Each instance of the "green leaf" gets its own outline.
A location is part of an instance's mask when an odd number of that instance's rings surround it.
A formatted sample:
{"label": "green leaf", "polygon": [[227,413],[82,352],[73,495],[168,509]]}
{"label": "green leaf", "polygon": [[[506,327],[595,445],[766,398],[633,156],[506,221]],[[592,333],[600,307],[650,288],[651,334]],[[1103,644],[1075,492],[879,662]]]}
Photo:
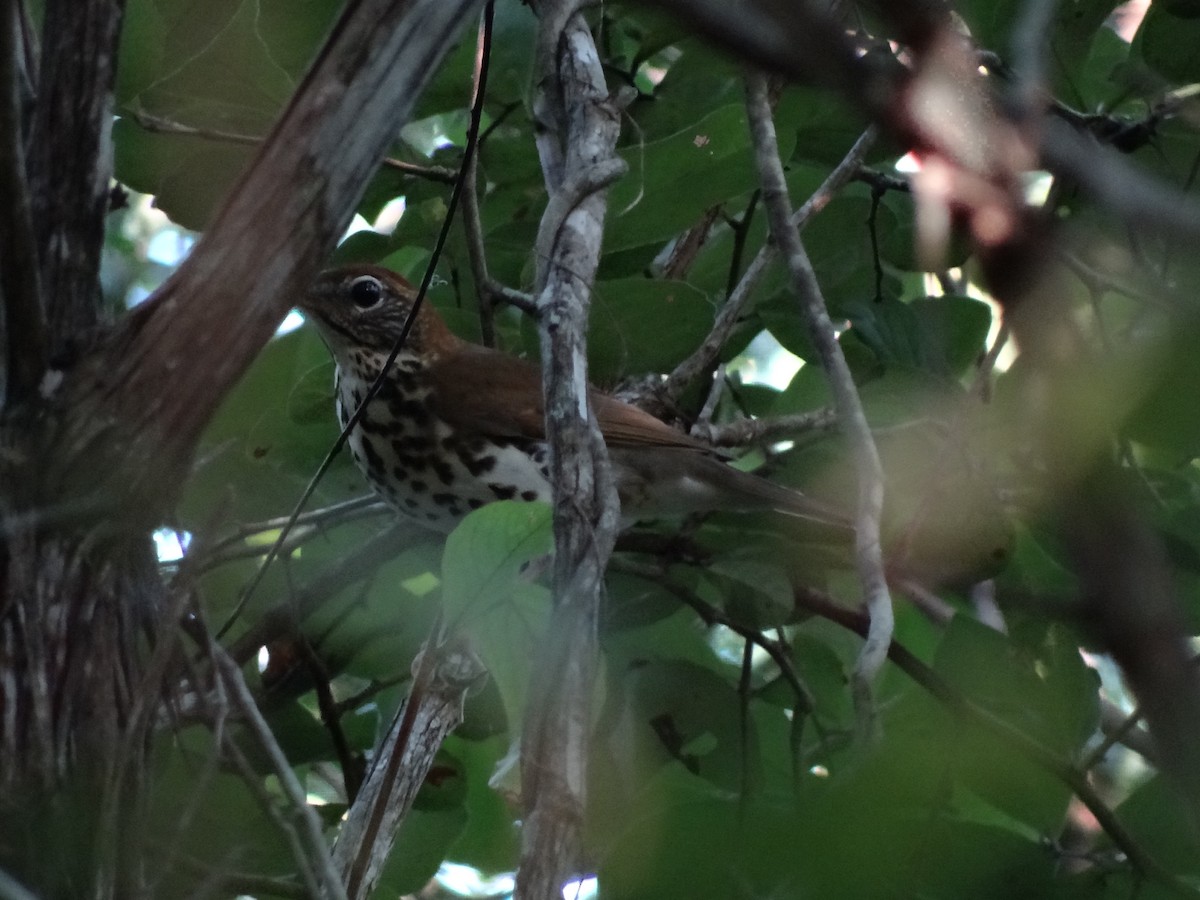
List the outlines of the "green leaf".
{"label": "green leaf", "polygon": [[726,593],[727,607],[737,621],[760,629],[775,627],[791,619],[794,609],[794,599],[792,585],[785,572],[779,565],[739,555],[724,555],[712,561],[706,570],[710,573],[726,577],[741,587],[740,591]]}
{"label": "green leaf", "polygon": [[940,376],[960,376],[975,362],[986,348],[985,341],[992,322],[992,312],[984,302],[965,297],[922,298],[906,303],[891,298],[853,304],[847,311],[857,336],[873,350],[882,362],[898,364]]}
{"label": "green leaf", "polygon": [[469,741],[452,734],[446,741],[444,746],[464,763],[468,781],[466,805],[468,816],[467,825],[449,852],[447,859],[477,868],[485,873],[511,871],[516,868],[519,850],[519,833],[514,818],[515,807],[509,804],[513,798],[506,798],[489,784],[497,766],[510,750],[508,737],[500,736],[483,741]]}
{"label": "green leaf", "polygon": [[[630,170],[610,191],[608,225],[605,241],[605,253],[667,240],[699,220],[707,208],[740,195],[756,187],[744,107],[740,102],[719,108],[675,135],[620,151]],[[780,135],[780,153],[785,157],[791,153],[792,138]]]}
{"label": "green leaf", "polygon": [[442,596],[446,619],[451,629],[462,629],[483,661],[500,692],[511,729],[522,720],[532,658],[543,637],[549,618],[551,604],[548,590],[524,579],[521,572],[549,553],[552,547],[551,510],[547,504],[504,501],[487,505],[469,514],[447,539],[442,566]]}
{"label": "green leaf", "polygon": [[612,707],[605,714],[601,733],[609,735],[609,748],[621,770],[647,777],[674,760],[692,773],[730,790],[756,781],[760,776],[760,762],[754,736],[745,734],[741,724],[738,696],[733,686],[707,668],[685,661],[647,661],[629,668],[613,687]]}
{"label": "green leaf", "polygon": [[448,623],[453,627],[471,617],[487,615],[517,589],[523,568],[529,563],[552,552],[551,510],[547,504],[512,501],[501,501],[486,505],[466,516],[447,539],[442,564],[443,602]]}
{"label": "green leaf", "polygon": [[1149,66],[1169,81],[1180,85],[1200,81],[1200,61],[1194,51],[1200,39],[1200,19],[1174,15],[1163,6],[1157,3],[1151,5],[1133,42],[1133,51]]}
{"label": "green leaf", "polygon": [[205,231],[219,205],[255,153],[255,148],[196,136],[154,133],[146,130],[129,119],[121,117],[113,125],[113,137],[115,152],[114,169],[117,179],[134,190],[155,195],[155,204],[175,222],[194,231]]}
{"label": "green leaf", "polygon": [[395,844],[379,877],[373,896],[400,896],[417,894],[433,879],[450,849],[462,833],[469,815],[461,805],[449,809],[433,811],[412,809],[402,823],[396,837]]}
{"label": "green leaf", "polygon": [[1160,775],[1155,775],[1135,790],[1116,810],[1121,821],[1142,847],[1149,851],[1158,862],[1173,873],[1200,875],[1200,856],[1196,851],[1195,823],[1178,791]]}
{"label": "green leaf", "polygon": [[[962,615],[954,617],[937,653],[934,668],[973,703],[1069,762],[1098,722],[1098,676],[1083,665],[1076,644],[1056,650],[1052,641],[1036,655],[1002,634]],[[1057,829],[1065,812],[1070,790],[1027,759],[1016,758],[987,731],[961,728],[956,743],[957,766],[966,784],[994,805],[1043,834]]]}
{"label": "green leaf", "polygon": [[[180,525],[194,532],[209,529],[226,519],[252,523],[288,512],[338,435],[332,393],[332,361],[313,330],[305,328],[271,341],[233,391],[228,395],[203,435],[197,467],[179,509]],[[313,503],[319,506],[366,493],[365,483],[346,455],[339,459],[317,490]],[[326,383],[326,412],[321,415],[321,381]]]}
{"label": "green leaf", "polygon": [[707,335],[713,323],[714,308],[706,296],[683,282],[627,278],[597,283],[590,314],[589,339],[589,366],[591,379],[598,384],[611,384],[627,375],[669,371],[691,353]]}

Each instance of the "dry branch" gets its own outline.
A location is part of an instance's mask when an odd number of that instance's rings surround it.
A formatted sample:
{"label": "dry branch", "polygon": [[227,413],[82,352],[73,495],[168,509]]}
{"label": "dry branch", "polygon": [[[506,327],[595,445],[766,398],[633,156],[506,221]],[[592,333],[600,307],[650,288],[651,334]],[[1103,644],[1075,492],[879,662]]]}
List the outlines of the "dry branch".
{"label": "dry branch", "polygon": [[837,338],[811,264],[794,223],[782,163],[779,156],[765,75],[759,74],[747,75],[747,110],[762,190],[772,235],[784,258],[800,303],[801,315],[819,356],[831,389],[840,425],[851,447],[858,480],[858,504],[855,519],[856,565],[863,592],[863,600],[870,613],[870,630],[855,667],[853,691],[864,735],[875,731],[870,687],[886,659],[893,632],[893,611],[885,574],[880,530],[884,495],[883,468],[854,381]]}
{"label": "dry branch", "polygon": [[522,738],[522,790],[526,813],[516,895],[523,900],[556,899],[579,865],[597,647],[596,633],[604,571],[615,540],[618,513],[616,495],[602,437],[587,403],[586,327],[593,281],[599,260],[606,208],[604,190],[623,170],[613,151],[619,132],[619,113],[610,101],[595,44],[575,0],[538,3],[539,24],[535,109],[540,128],[538,149],[550,198],[538,233],[536,294],[542,350],[546,419],[554,493],[555,605],[543,656],[535,665]]}

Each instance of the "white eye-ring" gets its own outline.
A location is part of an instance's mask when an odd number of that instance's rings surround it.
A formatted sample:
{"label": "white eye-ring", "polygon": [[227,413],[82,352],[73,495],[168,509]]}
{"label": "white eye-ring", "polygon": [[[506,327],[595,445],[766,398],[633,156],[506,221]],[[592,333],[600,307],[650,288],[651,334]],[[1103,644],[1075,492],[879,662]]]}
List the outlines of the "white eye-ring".
{"label": "white eye-ring", "polygon": [[384,299],[384,288],[379,279],[369,275],[364,275],[356,278],[349,284],[349,296],[355,306],[361,309],[369,309],[379,304]]}

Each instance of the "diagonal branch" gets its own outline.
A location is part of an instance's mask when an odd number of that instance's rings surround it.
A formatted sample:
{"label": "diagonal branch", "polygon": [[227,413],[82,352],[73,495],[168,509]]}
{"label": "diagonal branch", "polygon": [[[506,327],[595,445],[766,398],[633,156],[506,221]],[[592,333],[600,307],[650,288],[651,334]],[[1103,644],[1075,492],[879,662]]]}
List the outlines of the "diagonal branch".
{"label": "diagonal branch", "polygon": [[[718,357],[721,349],[734,331],[749,300],[767,268],[779,252],[777,243],[769,240],[759,251],[749,265],[719,312],[710,333],[696,350],[673,370],[658,392],[669,407],[674,405],[686,389],[700,374],[709,370]],[[803,230],[811,219],[825,207],[839,190],[856,176],[867,153],[873,145],[876,137],[876,130],[870,127],[857,140],[845,156],[810,197],[791,217],[791,221],[798,232]]]}
{"label": "diagonal branch", "polygon": [[[820,4],[806,0],[790,3],[768,0],[735,4],[722,0],[654,0],[655,5],[674,14],[692,31],[760,68],[803,82],[815,81],[839,91],[899,145],[918,152],[946,156],[987,182],[1006,175],[1025,150],[1019,147],[1021,124],[1005,118],[990,90],[959,81],[952,87],[964,97],[974,90],[983,113],[964,134],[965,144],[947,127],[947,109],[931,116],[920,107],[919,74],[900,64],[880,65],[873,55],[860,55],[841,24]],[[1080,125],[1072,129],[1056,115],[1044,114],[1031,130],[1040,133],[1036,159],[1027,168],[1041,167],[1080,186],[1096,202],[1132,226],[1185,238],[1200,238],[1200,205],[1186,200],[1109,148],[1104,148]],[[927,0],[872,2],[901,42],[909,45],[919,62],[943,56],[948,37],[955,33],[945,5]],[[970,157],[982,150],[983,165]],[[979,141],[1005,151],[997,154]]]}
{"label": "diagonal branch", "polygon": [[462,721],[463,705],[469,688],[487,674],[478,659],[462,648],[435,646],[432,636],[413,664],[413,687],[392,723],[362,787],[342,824],[334,851],[334,863],[346,880],[348,900],[360,900],[372,895],[399,830],[447,735]]}
{"label": "diagonal branch", "polygon": [[871,618],[871,628],[854,670],[854,697],[865,735],[873,732],[874,715],[871,709],[871,684],[886,659],[893,632],[893,611],[885,574],[880,531],[884,494],[882,465],[851,374],[837,338],[810,261],[793,222],[784,173],[777,146],[765,75],[756,72],[747,76],[747,111],[771,234],[783,254],[799,301],[801,314],[828,378],[841,428],[851,446],[858,479],[858,506],[855,520],[856,538],[856,564],[865,602]]}
{"label": "diagonal branch", "polygon": [[153,299],[128,316],[120,329],[69,381],[63,402],[76,408],[54,443],[63,450],[56,478],[81,492],[92,488],[96,471],[112,472],[107,487],[117,495],[156,511],[169,502],[203,427],[285,313],[312,280],[346,224],[396,130],[403,122],[478,0],[361,0],[349,4],[265,145],[233,191],[195,251]]}

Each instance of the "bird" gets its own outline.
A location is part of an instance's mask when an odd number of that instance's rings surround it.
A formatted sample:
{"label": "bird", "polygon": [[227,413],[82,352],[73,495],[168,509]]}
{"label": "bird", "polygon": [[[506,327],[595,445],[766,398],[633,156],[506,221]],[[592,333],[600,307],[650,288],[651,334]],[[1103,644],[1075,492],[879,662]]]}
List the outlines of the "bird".
{"label": "bird", "polygon": [[[353,458],[375,492],[397,512],[433,530],[448,533],[471,511],[497,500],[551,501],[552,493],[540,368],[527,360],[462,339],[452,332],[432,304],[423,302],[397,356],[347,441]],[[625,524],[704,511],[773,511],[840,526],[848,525],[845,517],[830,506],[751,473],[732,468],[709,447],[636,407],[589,386],[587,397],[608,449]],[[298,306],[314,325],[334,358],[336,415],[343,429],[368,396],[414,307],[417,291],[403,276],[378,265],[352,264],[321,272]]]}

